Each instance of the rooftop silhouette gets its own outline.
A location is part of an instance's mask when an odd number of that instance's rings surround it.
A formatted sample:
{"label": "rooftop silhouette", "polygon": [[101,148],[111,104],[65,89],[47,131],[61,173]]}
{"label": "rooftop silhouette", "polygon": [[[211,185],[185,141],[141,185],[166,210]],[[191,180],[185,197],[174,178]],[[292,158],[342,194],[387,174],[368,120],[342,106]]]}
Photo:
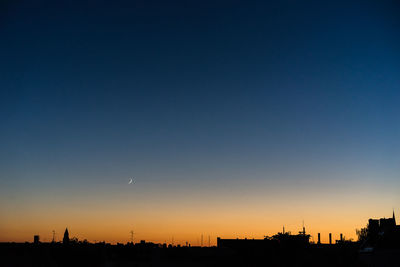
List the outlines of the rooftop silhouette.
{"label": "rooftop silhouette", "polygon": [[[185,246],[169,244],[159,244],[142,240],[136,243],[130,242],[123,244],[112,245],[104,242],[92,243],[69,238],[70,232],[66,227],[62,242],[39,242],[39,235],[35,235],[33,243],[0,243],[0,249],[3,253],[3,263],[21,266],[71,266],[97,266],[111,263],[126,266],[138,264],[145,264],[142,266],[162,266],[170,264],[180,264],[189,265],[204,264],[210,266],[218,266],[222,264],[227,264],[234,266],[261,264],[268,257],[269,266],[290,266],[294,265],[322,266],[317,262],[326,261],[327,256],[331,261],[321,264],[325,266],[359,265],[368,264],[372,262],[386,264],[396,262],[395,254],[400,252],[400,226],[396,224],[395,213],[391,218],[369,219],[366,227],[357,231],[358,241],[346,240],[341,234],[339,239],[334,243],[330,240],[329,244],[322,244],[318,233],[318,243],[310,242],[310,236],[306,231],[305,227],[296,234],[292,234],[283,227],[283,231],[271,236],[266,236],[262,239],[229,239],[217,238],[217,246],[192,246],[186,242]],[[20,253],[24,253],[24,258],[17,257]]]}

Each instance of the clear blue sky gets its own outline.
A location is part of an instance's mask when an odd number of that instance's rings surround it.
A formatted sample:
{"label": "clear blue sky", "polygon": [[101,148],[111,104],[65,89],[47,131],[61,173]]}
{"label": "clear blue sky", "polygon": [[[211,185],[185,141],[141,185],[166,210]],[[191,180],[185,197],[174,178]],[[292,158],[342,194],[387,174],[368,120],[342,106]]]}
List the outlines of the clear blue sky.
{"label": "clear blue sky", "polygon": [[[276,198],[283,206],[288,194],[295,195],[300,184],[307,184],[301,194],[329,193],[333,186],[350,188],[348,196],[362,194],[365,206],[385,200],[376,210],[386,209],[389,217],[392,207],[399,209],[400,112],[400,4],[393,1],[251,1],[88,1],[6,1],[0,5],[0,207],[3,215],[15,209],[40,209],[50,198],[61,206],[73,196],[79,199],[100,199],[106,203],[119,199],[124,202],[115,186],[125,185],[130,177],[135,176],[141,196],[136,202],[148,202],[157,195],[189,202],[193,195],[242,194],[251,198],[255,188],[270,195],[271,185],[279,187]],[[0,226],[0,232],[11,231],[8,224],[25,215],[17,214]],[[104,194],[110,187],[116,192],[110,195]],[[370,192],[374,188],[379,188],[377,195]],[[88,191],[91,186],[102,189]]]}

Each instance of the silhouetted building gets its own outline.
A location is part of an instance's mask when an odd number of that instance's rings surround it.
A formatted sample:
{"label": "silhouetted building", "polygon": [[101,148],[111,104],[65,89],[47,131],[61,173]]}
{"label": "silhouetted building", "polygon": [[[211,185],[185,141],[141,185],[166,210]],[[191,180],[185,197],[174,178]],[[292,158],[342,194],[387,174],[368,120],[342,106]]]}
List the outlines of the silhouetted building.
{"label": "silhouetted building", "polygon": [[395,216],[393,212],[393,217],[391,218],[382,218],[379,220],[379,224],[381,231],[389,231],[397,226],[396,225]]}
{"label": "silhouetted building", "polygon": [[298,235],[293,235],[289,232],[285,232],[283,227],[283,231],[271,237],[266,237],[263,239],[225,239],[217,238],[217,247],[222,248],[247,249],[256,249],[276,247],[304,247],[309,245],[310,235],[306,234],[304,226],[302,231],[300,231]]}
{"label": "silhouetted building", "polygon": [[367,247],[400,247],[400,226],[396,225],[395,215],[393,211],[393,217],[391,218],[369,219],[367,230],[367,239],[364,245],[362,246]]}
{"label": "silhouetted building", "polygon": [[371,236],[382,235],[386,232],[390,232],[396,229],[396,226],[395,215],[393,211],[393,217],[391,218],[382,218],[378,220],[379,219],[369,219],[368,230],[368,234]]}
{"label": "silhouetted building", "polygon": [[34,235],[34,244],[39,244],[40,240],[40,239],[39,235]]}
{"label": "silhouetted building", "polygon": [[69,238],[69,233],[67,227],[64,233],[63,242],[63,244],[69,244],[70,239]]}
{"label": "silhouetted building", "polygon": [[310,235],[303,233],[305,232],[301,232],[297,235],[293,235],[289,233],[291,232],[288,232],[284,233],[279,233],[273,236],[272,239],[277,240],[279,243],[281,247],[304,247],[309,245],[309,243]]}

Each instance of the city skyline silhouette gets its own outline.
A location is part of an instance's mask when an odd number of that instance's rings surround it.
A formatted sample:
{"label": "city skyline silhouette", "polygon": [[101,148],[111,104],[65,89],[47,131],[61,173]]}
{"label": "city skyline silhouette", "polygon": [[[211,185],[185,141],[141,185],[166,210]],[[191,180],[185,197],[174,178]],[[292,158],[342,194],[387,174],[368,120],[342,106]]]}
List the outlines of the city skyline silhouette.
{"label": "city skyline silhouette", "polygon": [[[83,241],[91,243],[104,242],[108,244],[136,243],[132,241],[134,240],[138,243],[144,240],[154,243],[172,245],[186,246],[190,245],[203,247],[203,237],[204,233],[202,233],[200,239],[197,237],[195,243],[188,240],[182,241],[179,237],[176,241],[175,236],[171,235],[171,239],[167,240],[167,239],[163,242],[156,240],[149,240],[142,236],[134,239],[137,233],[132,230],[129,233],[129,241],[120,240],[116,242],[109,242],[109,240],[88,240],[82,232],[80,235],[75,234],[72,238],[76,242],[81,242]],[[360,237],[358,233],[356,233],[365,226],[358,228],[354,228],[356,238],[344,235],[343,232],[337,233],[329,232],[325,238],[323,233],[319,232],[315,235],[309,234],[314,231],[307,229],[307,242],[314,244],[333,244],[339,240],[347,240],[351,242],[359,241]],[[240,239],[241,240],[261,240],[274,235],[273,233],[266,233],[262,236],[257,236],[237,235],[233,238],[231,233],[223,238],[220,236],[213,236],[213,241],[211,241],[211,235],[206,235],[208,238],[208,247],[214,246],[218,245],[218,239],[236,240]],[[392,217],[384,217],[378,220],[369,218],[367,228],[372,225],[381,223],[397,226],[394,208],[393,210]],[[300,235],[306,235],[306,225],[303,220],[302,228],[299,228],[293,231],[291,229],[285,228],[285,224],[282,225],[282,231],[274,234],[283,234],[296,235],[297,232]],[[58,242],[68,244],[70,240],[68,226],[63,233],[63,238],[57,239],[55,230],[51,231],[52,236],[51,243]],[[38,233],[34,233],[34,243],[43,242],[50,242],[47,237],[47,235],[41,235]],[[25,240],[24,242],[29,242],[29,240]]]}
{"label": "city skyline silhouette", "polygon": [[[66,227],[62,242],[57,242],[54,238],[54,230],[52,242],[40,242],[40,235],[34,235],[33,243],[4,243],[0,242],[0,250],[6,254],[0,256],[2,263],[16,264],[20,266],[72,266],[106,266],[112,264],[123,266],[139,265],[144,266],[166,266],[164,264],[200,266],[207,264],[213,266],[227,265],[234,266],[257,266],[261,265],[274,266],[291,266],[295,265],[320,266],[392,266],[397,262],[400,245],[400,225],[397,225],[394,210],[391,218],[370,218],[365,227],[356,230],[358,236],[357,240],[348,239],[341,233],[339,239],[333,239],[332,233],[329,233],[329,243],[322,243],[320,232],[316,242],[309,240],[313,237],[308,233],[304,224],[301,231],[296,234],[286,230],[283,225],[282,231],[270,236],[266,236],[262,239],[246,238],[229,239],[218,237],[216,246],[211,246],[209,235],[208,240],[208,245],[203,244],[203,235],[201,235],[201,245],[196,246],[187,242],[183,245],[174,243],[174,237],[171,243],[155,243],[144,240],[135,243],[133,237],[134,232],[131,230],[131,242],[111,244],[104,241],[91,243],[87,240],[80,240],[75,237],[70,238],[70,231]],[[24,258],[15,256],[24,252]]]}

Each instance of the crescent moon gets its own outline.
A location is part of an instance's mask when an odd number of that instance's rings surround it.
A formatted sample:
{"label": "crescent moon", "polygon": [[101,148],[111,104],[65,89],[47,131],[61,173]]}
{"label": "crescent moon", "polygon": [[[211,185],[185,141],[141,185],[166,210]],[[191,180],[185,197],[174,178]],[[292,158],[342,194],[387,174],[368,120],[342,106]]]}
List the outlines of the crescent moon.
{"label": "crescent moon", "polygon": [[132,184],[133,183],[133,179],[131,178],[128,183],[128,184]]}

